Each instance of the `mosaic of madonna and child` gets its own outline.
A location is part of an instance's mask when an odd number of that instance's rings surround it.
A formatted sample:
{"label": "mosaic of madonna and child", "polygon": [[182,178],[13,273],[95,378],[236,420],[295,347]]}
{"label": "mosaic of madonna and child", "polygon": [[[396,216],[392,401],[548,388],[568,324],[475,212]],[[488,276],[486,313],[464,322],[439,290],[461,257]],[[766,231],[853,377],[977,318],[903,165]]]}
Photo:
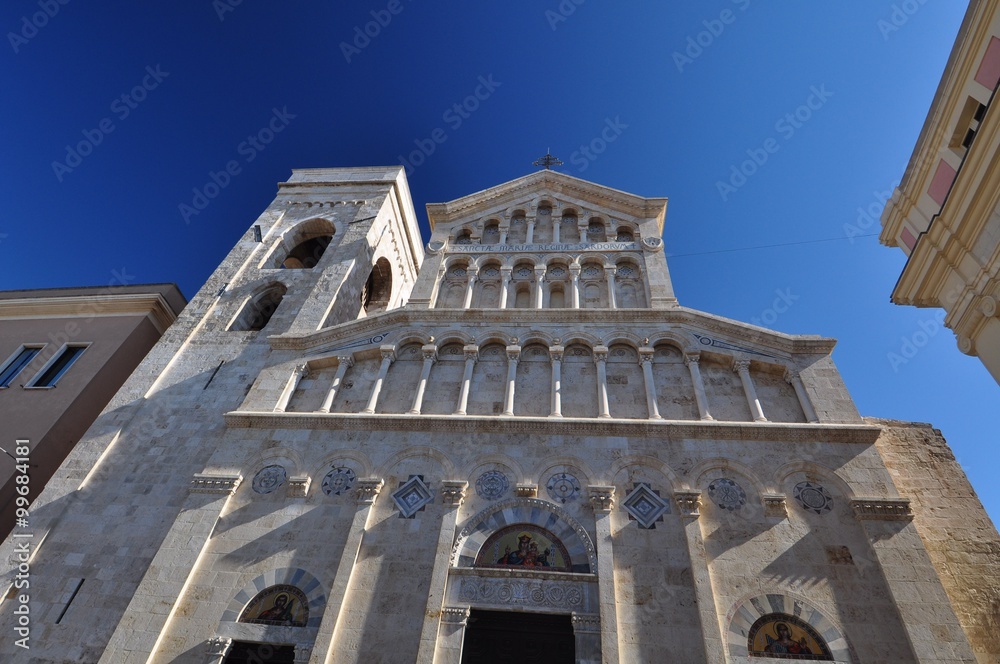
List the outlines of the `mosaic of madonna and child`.
{"label": "mosaic of madonna and child", "polygon": [[526,524],[519,524],[502,529],[495,533],[484,543],[477,556],[476,567],[534,568],[540,571],[570,571],[571,567],[570,558],[564,545],[550,532],[542,528]]}

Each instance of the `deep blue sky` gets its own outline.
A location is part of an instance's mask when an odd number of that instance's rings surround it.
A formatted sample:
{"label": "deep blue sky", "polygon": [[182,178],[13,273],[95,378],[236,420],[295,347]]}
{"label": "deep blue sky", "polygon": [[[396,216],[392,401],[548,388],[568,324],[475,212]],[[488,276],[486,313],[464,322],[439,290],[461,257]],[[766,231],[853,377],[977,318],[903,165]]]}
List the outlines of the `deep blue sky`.
{"label": "deep blue sky", "polygon": [[[292,168],[394,164],[439,127],[447,137],[408,179],[425,230],[424,203],[446,201],[526,174],[548,147],[566,162],[563,172],[641,195],[670,197],[664,236],[677,295],[683,305],[784,331],[839,338],[834,357],[862,414],[935,423],[948,438],[993,518],[1000,516],[991,403],[996,403],[998,387],[979,362],[958,352],[952,332],[937,328],[935,311],[890,305],[889,295],[905,261],[901,251],[880,246],[874,236],[846,240],[845,224],[866,235],[880,227],[857,225],[858,207],[879,209],[879,198],[903,173],[965,11],[959,2],[928,2],[891,33],[885,30],[895,3],[888,0],[801,3],[719,0],[700,2],[562,0],[541,0],[485,3],[415,0],[353,2],[200,0],[173,3],[69,0],[41,29],[23,31],[23,18],[39,11],[38,0],[10,0],[0,12],[0,27],[26,36],[0,46],[5,96],[0,112],[3,146],[0,180],[8,210],[0,221],[1,289],[106,284],[123,276],[131,283],[176,281],[189,298],[269,202]],[[241,172],[188,224],[178,209],[233,159]],[[773,155],[725,201],[717,183],[770,138]],[[476,90],[480,76],[500,84],[460,125],[445,112]],[[240,144],[268,124],[276,108],[296,116],[261,152]],[[362,50],[343,53],[374,12],[392,18]],[[808,100],[814,90],[824,91],[811,117],[798,128],[775,124]],[[83,131],[101,142],[69,172],[52,162],[67,163],[67,147],[85,140]],[[680,68],[675,56],[706,30],[706,20],[719,34]],[[581,153],[610,123],[615,140],[591,161]],[[829,238],[840,240],[725,253],[704,252]],[[905,339],[921,345],[913,357],[893,366],[889,354],[902,352]],[[141,101],[119,99],[146,79]],[[792,305],[774,310],[779,293]]]}

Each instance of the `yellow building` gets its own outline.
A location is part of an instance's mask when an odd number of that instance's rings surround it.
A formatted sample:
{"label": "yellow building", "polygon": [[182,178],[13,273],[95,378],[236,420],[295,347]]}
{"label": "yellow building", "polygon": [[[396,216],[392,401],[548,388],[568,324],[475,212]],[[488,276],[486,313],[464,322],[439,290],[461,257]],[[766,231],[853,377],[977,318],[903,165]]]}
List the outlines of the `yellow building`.
{"label": "yellow building", "polygon": [[892,295],[893,303],[945,309],[944,324],[954,331],[961,352],[978,357],[1000,383],[1000,278],[1000,166],[997,162],[1000,142],[1000,115],[991,107],[1000,74],[1000,0],[972,0],[918,140],[900,184],[883,212],[881,243],[901,248],[909,258]]}

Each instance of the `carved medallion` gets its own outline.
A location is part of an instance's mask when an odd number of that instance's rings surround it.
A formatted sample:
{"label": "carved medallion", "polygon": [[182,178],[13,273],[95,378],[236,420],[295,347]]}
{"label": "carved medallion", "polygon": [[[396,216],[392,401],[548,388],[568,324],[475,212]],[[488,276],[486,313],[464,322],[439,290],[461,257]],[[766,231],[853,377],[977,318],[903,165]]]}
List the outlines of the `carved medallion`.
{"label": "carved medallion", "polygon": [[345,467],[335,467],[327,473],[322,482],[322,490],[327,496],[336,495],[340,495],[350,490],[353,486],[356,479],[356,474],[352,469]]}
{"label": "carved medallion", "polygon": [[556,502],[563,504],[577,499],[581,489],[580,483],[576,477],[567,473],[557,473],[550,477],[546,486],[548,492],[551,498]]}
{"label": "carved medallion", "polygon": [[476,491],[479,496],[488,500],[497,500],[503,497],[507,494],[509,487],[509,481],[505,474],[498,470],[491,470],[485,472],[480,475],[476,482]]}
{"label": "carved medallion", "polygon": [[287,478],[287,474],[285,468],[280,465],[270,465],[258,471],[253,480],[252,485],[253,490],[257,493],[266,494],[270,493],[281,487],[285,482]]}
{"label": "carved medallion", "polygon": [[805,510],[818,514],[823,514],[832,510],[832,497],[825,488],[819,485],[807,481],[797,484],[794,488],[794,497]]}
{"label": "carved medallion", "polygon": [[727,478],[720,478],[713,481],[708,488],[708,494],[711,500],[722,509],[733,511],[741,509],[746,503],[746,494],[742,487],[736,482]]}

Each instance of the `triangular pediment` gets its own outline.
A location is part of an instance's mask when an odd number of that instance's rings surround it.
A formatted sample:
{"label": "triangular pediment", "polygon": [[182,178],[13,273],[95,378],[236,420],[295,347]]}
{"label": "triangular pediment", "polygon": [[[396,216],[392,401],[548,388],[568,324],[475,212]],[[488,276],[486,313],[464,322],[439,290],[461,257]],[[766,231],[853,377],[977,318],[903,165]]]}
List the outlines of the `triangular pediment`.
{"label": "triangular pediment", "polygon": [[490,188],[445,203],[427,204],[427,211],[432,231],[439,225],[449,227],[466,221],[471,217],[499,214],[504,210],[521,206],[528,208],[542,200],[564,207],[578,207],[605,214],[611,217],[626,217],[636,219],[655,219],[661,234],[667,206],[667,198],[646,198],[549,170],[542,170]]}

